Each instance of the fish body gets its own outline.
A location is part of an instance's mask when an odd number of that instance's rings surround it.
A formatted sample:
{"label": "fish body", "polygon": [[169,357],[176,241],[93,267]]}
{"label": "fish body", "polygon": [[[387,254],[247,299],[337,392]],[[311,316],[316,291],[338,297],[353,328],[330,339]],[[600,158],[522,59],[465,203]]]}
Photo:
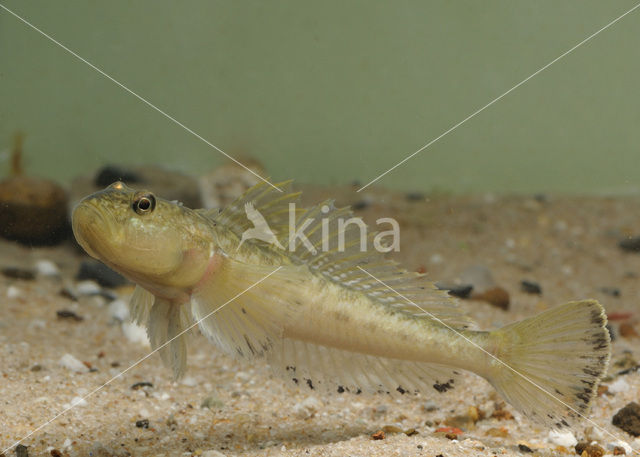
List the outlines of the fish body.
{"label": "fish body", "polygon": [[[77,240],[88,253],[138,284],[131,301],[132,318],[147,328],[150,340],[177,378],[185,372],[187,359],[185,330],[195,322],[202,333],[227,353],[243,359],[265,357],[276,372],[310,388],[343,391],[446,391],[454,387],[460,370],[469,370],[485,378],[517,409],[536,422],[559,428],[586,414],[607,367],[611,350],[604,309],[594,300],[569,303],[492,332],[470,330],[471,321],[445,292],[438,290],[420,274],[405,271],[373,250],[362,250],[358,225],[339,225],[339,220],[352,216],[348,208],[335,208],[330,201],[308,209],[295,209],[299,194],[289,191],[289,182],[278,185],[287,190],[281,194],[265,184],[258,184],[221,212],[192,209],[116,183],[86,198],[73,210],[72,225]],[[291,225],[307,228],[304,238],[291,229]]]}

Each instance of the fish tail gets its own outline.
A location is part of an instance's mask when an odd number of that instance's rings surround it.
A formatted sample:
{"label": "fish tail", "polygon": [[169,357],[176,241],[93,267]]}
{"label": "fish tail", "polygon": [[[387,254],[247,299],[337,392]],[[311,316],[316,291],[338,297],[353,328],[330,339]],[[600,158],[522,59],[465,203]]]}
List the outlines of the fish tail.
{"label": "fish tail", "polygon": [[493,359],[486,377],[496,389],[513,407],[532,420],[554,428],[567,427],[579,417],[586,415],[597,392],[597,386],[606,372],[610,356],[610,336],[606,326],[606,315],[601,305],[595,299],[568,303],[549,310],[531,318],[512,324],[491,333],[496,358],[503,362]]}
{"label": "fish tail", "polygon": [[186,334],[181,334],[185,328],[185,317],[182,310],[183,306],[177,306],[165,300],[156,299],[150,311],[147,326],[147,331],[153,351],[159,348],[159,351],[164,364],[173,370],[174,379],[178,379],[182,377],[186,370],[187,359],[186,342]]}

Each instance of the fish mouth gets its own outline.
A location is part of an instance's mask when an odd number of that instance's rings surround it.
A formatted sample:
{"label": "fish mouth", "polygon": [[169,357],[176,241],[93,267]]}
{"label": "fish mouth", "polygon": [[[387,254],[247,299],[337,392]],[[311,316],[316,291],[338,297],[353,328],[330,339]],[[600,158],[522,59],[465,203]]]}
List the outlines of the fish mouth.
{"label": "fish mouth", "polygon": [[85,199],[76,205],[72,213],[72,230],[77,241],[86,252],[92,257],[101,260],[100,247],[104,245],[112,234],[112,224],[104,208],[100,208],[90,199]]}

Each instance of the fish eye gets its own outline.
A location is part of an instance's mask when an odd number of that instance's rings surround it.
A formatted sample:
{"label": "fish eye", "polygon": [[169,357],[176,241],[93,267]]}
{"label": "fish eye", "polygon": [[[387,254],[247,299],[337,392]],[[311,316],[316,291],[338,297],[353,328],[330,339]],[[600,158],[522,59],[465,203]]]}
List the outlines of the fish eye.
{"label": "fish eye", "polygon": [[155,196],[151,193],[147,192],[143,192],[136,195],[134,198],[132,205],[133,210],[139,215],[144,215],[150,213],[154,210],[156,203]]}

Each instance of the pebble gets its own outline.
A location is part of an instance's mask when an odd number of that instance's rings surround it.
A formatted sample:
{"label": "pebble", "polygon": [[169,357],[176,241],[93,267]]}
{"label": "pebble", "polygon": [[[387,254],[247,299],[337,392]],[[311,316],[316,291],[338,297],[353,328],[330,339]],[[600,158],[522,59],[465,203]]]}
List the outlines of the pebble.
{"label": "pebble", "polygon": [[76,286],[75,290],[78,295],[95,295],[101,293],[101,287],[95,282],[91,280],[83,280],[78,282]]}
{"label": "pebble", "polygon": [[5,267],[0,271],[5,277],[13,279],[27,280],[31,280],[35,279],[35,274],[33,270],[24,268],[9,266],[11,267]]}
{"label": "pebble", "polygon": [[613,425],[634,436],[640,436],[640,405],[634,402],[630,402],[615,414],[612,420]]}
{"label": "pebble", "polygon": [[620,393],[628,391],[630,387],[629,385],[624,378],[620,377],[610,384],[609,383],[607,392],[614,394]]}
{"label": "pebble", "polygon": [[205,398],[201,403],[200,407],[215,410],[220,409],[224,407],[224,402],[217,397],[212,395]]}
{"label": "pebble", "polygon": [[577,454],[583,457],[604,457],[605,451],[602,447],[595,443],[591,444],[587,442],[580,442],[575,445],[575,450]]}
{"label": "pebble", "polygon": [[15,451],[16,457],[28,457],[28,447],[24,445],[20,444],[18,444],[15,449]]}
{"label": "pebble", "polygon": [[523,292],[530,294],[534,294],[541,295],[542,293],[542,288],[537,282],[525,280],[521,280],[521,288]]}
{"label": "pebble", "polygon": [[125,301],[120,299],[116,299],[109,303],[108,307],[108,311],[111,318],[123,322],[128,322],[130,315],[129,307]]}
{"label": "pebble", "polygon": [[66,319],[73,320],[77,322],[83,321],[84,319],[83,317],[77,314],[73,311],[65,309],[56,312],[57,317],[60,319]]}
{"label": "pebble", "polygon": [[621,336],[628,339],[635,338],[639,338],[640,336],[637,332],[632,324],[628,322],[624,322],[620,324],[619,328],[619,332],[620,336]]}
{"label": "pebble", "polygon": [[[619,440],[617,441],[611,442],[607,444],[607,449],[614,452],[616,448],[620,448],[624,450],[627,455],[631,455],[633,451],[632,447],[627,443],[623,441]],[[613,455],[621,455],[619,454],[615,454],[615,451]]]}
{"label": "pebble", "polygon": [[472,300],[473,299],[485,301],[490,304],[501,309],[505,310],[509,310],[510,301],[510,297],[508,292],[504,289],[500,287],[495,287],[480,293],[475,293],[471,295]]}
{"label": "pebble", "polygon": [[56,264],[50,260],[44,259],[35,261],[35,269],[38,274],[42,276],[52,277],[60,275],[60,271]]}
{"label": "pebble", "polygon": [[575,446],[578,442],[574,435],[571,431],[567,431],[551,430],[548,434],[548,441],[556,445],[561,446],[568,448]]}
{"label": "pebble", "polygon": [[132,391],[133,390],[137,390],[148,387],[151,388],[153,388],[153,384],[151,382],[145,381],[140,381],[142,382],[137,382],[131,386]]}
{"label": "pebble", "polygon": [[605,286],[600,288],[600,291],[604,294],[614,297],[619,297],[621,296],[621,292],[619,288],[615,287],[609,287]]}
{"label": "pebble", "polygon": [[14,286],[9,286],[6,293],[7,297],[7,298],[11,299],[19,297],[21,295],[21,291],[18,287]]}
{"label": "pebble", "polygon": [[136,420],[135,426],[138,428],[143,428],[148,429],[149,427],[149,420],[147,419],[142,419],[137,421]]}
{"label": "pebble", "polygon": [[82,397],[75,396],[71,401],[68,406],[70,407],[81,406],[85,406],[89,403]]}
{"label": "pebble", "polygon": [[198,384],[197,380],[194,377],[190,376],[186,376],[181,380],[181,384],[190,387],[194,387],[198,385]]}
{"label": "pebble", "polygon": [[640,252],[640,236],[636,236],[634,237],[630,237],[620,241],[617,245],[624,251],[629,252],[633,252],[637,253]]}
{"label": "pebble", "polygon": [[438,405],[433,401],[431,400],[429,400],[425,402],[422,407],[425,412],[430,412],[435,411],[438,409]]}
{"label": "pebble", "polygon": [[526,453],[533,453],[534,451],[528,446],[524,444],[518,444],[518,448],[521,452]]}
{"label": "pebble", "polygon": [[121,275],[100,262],[92,260],[85,260],[80,265],[79,271],[76,275],[76,279],[80,281],[89,280],[95,281],[103,287],[114,288],[127,284],[127,280]]}
{"label": "pebble", "polygon": [[124,335],[131,342],[136,343],[140,343],[146,345],[150,345],[146,330],[145,328],[136,324],[129,322],[123,322],[121,327]]}
{"label": "pebble", "polygon": [[89,368],[82,362],[69,353],[65,353],[61,358],[58,364],[72,371],[79,373],[85,373],[89,372]]}
{"label": "pebble", "polygon": [[436,287],[440,290],[446,290],[449,295],[464,299],[468,298],[473,290],[473,285],[467,284],[449,284],[437,282]]}

